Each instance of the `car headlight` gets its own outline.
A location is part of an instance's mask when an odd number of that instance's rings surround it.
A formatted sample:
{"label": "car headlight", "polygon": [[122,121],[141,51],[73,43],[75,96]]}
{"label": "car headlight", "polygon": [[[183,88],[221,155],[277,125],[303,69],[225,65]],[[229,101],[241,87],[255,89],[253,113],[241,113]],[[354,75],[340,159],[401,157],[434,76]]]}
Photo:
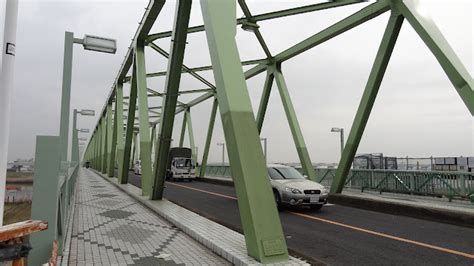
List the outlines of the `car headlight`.
{"label": "car headlight", "polygon": [[292,192],[294,194],[301,194],[303,193],[299,190],[294,188],[286,187],[285,186],[285,191]]}

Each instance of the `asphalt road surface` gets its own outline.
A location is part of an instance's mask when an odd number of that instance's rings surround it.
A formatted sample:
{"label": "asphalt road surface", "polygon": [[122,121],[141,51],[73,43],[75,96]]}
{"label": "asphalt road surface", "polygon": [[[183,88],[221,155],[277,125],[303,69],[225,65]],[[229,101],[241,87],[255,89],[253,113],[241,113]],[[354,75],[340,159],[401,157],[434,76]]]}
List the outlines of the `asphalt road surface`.
{"label": "asphalt road surface", "polygon": [[[329,204],[318,211],[313,211],[305,209],[286,209],[279,212],[288,247],[297,254],[331,265],[474,265],[474,229],[445,224],[407,217],[393,215],[338,205]],[[232,187],[193,181],[195,182],[167,182],[164,195],[167,199],[217,222],[238,231],[242,231],[235,191]],[[140,177],[130,172],[129,182],[139,186]]]}

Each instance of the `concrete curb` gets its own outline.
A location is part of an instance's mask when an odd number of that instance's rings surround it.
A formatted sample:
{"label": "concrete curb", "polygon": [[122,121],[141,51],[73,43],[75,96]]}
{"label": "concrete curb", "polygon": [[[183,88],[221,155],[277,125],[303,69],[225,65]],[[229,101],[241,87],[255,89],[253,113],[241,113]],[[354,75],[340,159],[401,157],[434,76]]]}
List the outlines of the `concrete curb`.
{"label": "concrete curb", "polygon": [[[136,200],[141,204],[157,214],[183,231],[196,241],[208,248],[223,258],[236,265],[263,265],[247,255],[245,245],[244,236],[237,232],[228,228],[167,200],[157,201],[152,201],[144,196],[138,195],[125,187],[128,185],[121,185],[115,182],[116,178],[108,178],[93,169],[89,169],[94,173],[107,181]],[[304,261],[290,256],[290,260],[286,262],[271,264],[266,265],[310,265]],[[188,214],[193,217],[186,220],[179,219],[180,215],[175,214],[190,213]],[[188,226],[191,219],[195,226]],[[134,190],[139,190],[139,188],[134,188]]]}
{"label": "concrete curb", "polygon": [[462,212],[445,210],[420,206],[406,205],[394,202],[389,202],[363,198],[340,194],[330,194],[328,201],[332,203],[369,210],[392,214],[412,217],[427,220],[451,224],[465,227],[474,228],[474,215]]}
{"label": "concrete curb", "polygon": [[[474,228],[474,215],[472,214],[455,211],[446,210],[421,206],[406,205],[394,202],[389,202],[340,194],[330,194],[328,201],[332,203],[352,207],[375,211],[391,214],[399,215],[422,219],[432,221],[451,224],[465,227]],[[219,178],[219,179],[203,177],[199,177],[198,181],[228,186],[234,186],[232,179],[227,180]]]}

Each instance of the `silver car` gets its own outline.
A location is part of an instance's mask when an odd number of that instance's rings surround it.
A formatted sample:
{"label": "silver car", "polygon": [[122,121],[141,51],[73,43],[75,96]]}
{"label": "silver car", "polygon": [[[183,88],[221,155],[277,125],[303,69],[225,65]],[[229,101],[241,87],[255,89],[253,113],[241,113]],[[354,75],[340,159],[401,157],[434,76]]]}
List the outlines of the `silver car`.
{"label": "silver car", "polygon": [[284,205],[289,206],[308,206],[313,209],[320,209],[323,205],[327,203],[328,189],[319,183],[306,179],[303,175],[294,168],[283,165],[273,164],[268,166],[268,172],[277,206],[280,207]]}

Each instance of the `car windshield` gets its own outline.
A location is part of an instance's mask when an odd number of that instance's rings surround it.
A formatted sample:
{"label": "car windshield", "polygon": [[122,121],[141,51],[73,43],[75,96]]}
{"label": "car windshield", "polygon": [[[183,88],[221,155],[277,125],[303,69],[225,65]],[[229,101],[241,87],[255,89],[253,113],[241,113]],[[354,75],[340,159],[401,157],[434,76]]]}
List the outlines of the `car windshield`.
{"label": "car windshield", "polygon": [[305,179],[305,177],[295,169],[291,167],[269,167],[268,170],[270,178],[274,180],[283,179]]}
{"label": "car windshield", "polygon": [[188,159],[182,158],[184,159],[176,159],[176,163],[175,164],[177,168],[187,168],[191,167],[194,168],[194,161],[192,159]]}

